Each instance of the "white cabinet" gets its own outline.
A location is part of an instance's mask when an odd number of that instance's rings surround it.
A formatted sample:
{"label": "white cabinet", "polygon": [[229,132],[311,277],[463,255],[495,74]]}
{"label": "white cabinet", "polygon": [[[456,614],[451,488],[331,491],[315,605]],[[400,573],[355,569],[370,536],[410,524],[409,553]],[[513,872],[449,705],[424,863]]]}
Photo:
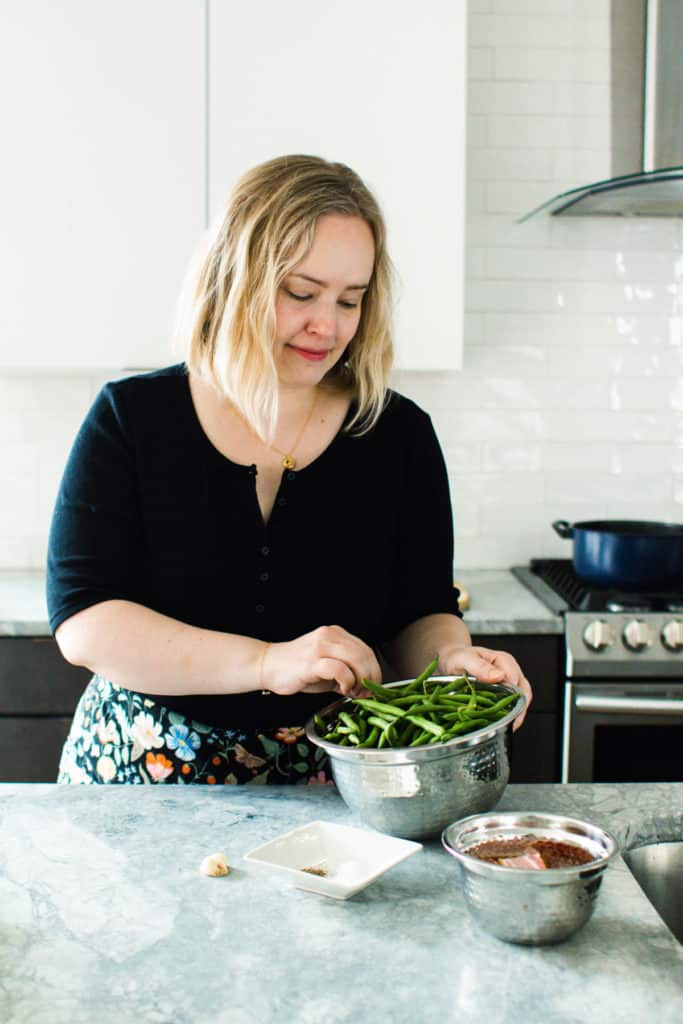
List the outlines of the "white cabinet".
{"label": "white cabinet", "polygon": [[404,369],[439,370],[459,368],[462,350],[463,285],[466,4],[460,0],[346,0],[340,5],[316,0],[253,0],[239,5],[232,0],[209,0],[209,215],[216,215],[234,180],[254,163],[285,153],[312,153],[351,165],[375,191],[388,221],[390,251],[401,282],[397,314],[397,366]]}
{"label": "white cabinet", "polygon": [[2,159],[0,171],[0,368],[82,369],[161,365],[171,360],[169,325],[187,262],[205,224],[205,28],[203,0],[59,0],[22,0],[3,4],[0,13],[0,91],[2,95]]}
{"label": "white cabinet", "polygon": [[388,221],[390,250],[399,275],[397,314],[397,366],[406,369],[453,369],[461,365],[463,296],[465,52],[465,3],[458,0],[346,0],[342,6],[314,0],[247,0],[59,0],[25,0],[0,5],[0,89],[3,97],[0,178],[0,369],[83,370],[159,366],[179,356],[171,347],[171,321],[185,270],[207,220],[217,212],[236,177],[259,161],[290,152],[311,152],[352,165],[376,192]]}

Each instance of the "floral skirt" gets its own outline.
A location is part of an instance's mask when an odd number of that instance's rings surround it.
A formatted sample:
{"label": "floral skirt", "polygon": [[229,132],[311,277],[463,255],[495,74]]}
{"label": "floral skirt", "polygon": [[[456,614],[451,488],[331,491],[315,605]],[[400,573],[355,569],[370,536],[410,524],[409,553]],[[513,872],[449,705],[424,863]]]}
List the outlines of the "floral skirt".
{"label": "floral skirt", "polygon": [[157,783],[244,784],[333,784],[326,755],[322,749],[307,743],[303,728],[285,725],[275,729],[247,731],[217,728],[192,720],[149,699],[143,695],[120,687],[95,674],[86,688],[77,706],[69,734],[63,748],[57,779],[59,783],[103,784],[114,783],[151,784]]}

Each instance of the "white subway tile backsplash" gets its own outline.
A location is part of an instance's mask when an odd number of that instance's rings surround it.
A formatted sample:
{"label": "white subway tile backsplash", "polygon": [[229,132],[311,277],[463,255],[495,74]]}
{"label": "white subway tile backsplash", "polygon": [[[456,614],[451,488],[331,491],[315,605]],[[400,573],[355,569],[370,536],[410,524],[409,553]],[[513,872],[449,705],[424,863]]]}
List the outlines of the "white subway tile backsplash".
{"label": "white subway tile backsplash", "polygon": [[559,474],[545,473],[546,500],[555,503],[572,500],[577,494],[590,495],[591,500],[608,505],[630,506],[636,503],[656,508],[660,504],[671,500],[671,480],[661,474],[647,473],[637,474],[615,473],[598,473],[578,472],[574,474],[564,472]]}
{"label": "white subway tile backsplash", "polygon": [[490,474],[507,473],[539,473],[543,467],[544,447],[541,443],[528,443],[522,444],[503,443],[499,444],[486,444],[482,446],[482,462],[481,467],[484,473]]}
{"label": "white subway tile backsplash", "polygon": [[528,311],[548,312],[554,310],[557,305],[553,288],[550,284],[542,282],[496,280],[484,281],[474,280],[469,283],[466,297],[467,307],[470,311],[499,311],[503,312]]}
{"label": "white subway tile backsplash", "polygon": [[683,446],[660,444],[646,444],[622,444],[612,446],[609,453],[611,467],[616,467],[625,474],[650,473],[659,473],[665,478],[675,474],[683,474]]}
{"label": "white subway tile backsplash", "polygon": [[611,111],[611,86],[609,82],[571,82],[563,81],[553,83],[550,90],[552,97],[552,111],[557,114],[585,115],[593,117],[597,116],[609,118]]}
{"label": "white subway tile backsplash", "polygon": [[519,412],[495,410],[468,410],[459,412],[457,396],[451,409],[442,413],[443,437],[466,438],[475,442],[537,439],[545,437],[546,428],[545,414],[529,410]]}
{"label": "white subway tile backsplash", "polygon": [[573,51],[585,45],[587,40],[592,50],[601,52],[603,61],[608,58],[608,50],[610,42],[610,22],[608,17],[594,17],[589,20],[569,17],[548,16],[543,12],[528,14],[524,13],[506,14],[480,14],[476,12],[469,17],[468,40],[470,45],[488,45],[522,49],[525,53],[534,48],[552,49],[561,52],[566,50]]}
{"label": "white subway tile backsplash", "polygon": [[[593,250],[610,248],[616,251],[661,250],[673,254],[683,248],[683,240],[676,218],[571,217],[549,217],[553,245],[561,248]],[[590,184],[590,181],[578,180],[577,185]]]}
{"label": "white subway tile backsplash", "polygon": [[683,429],[678,423],[675,415],[667,410],[647,413],[626,412],[617,410],[605,411],[584,411],[580,416],[549,410],[544,415],[545,437],[552,441],[582,441],[588,444],[604,441],[649,442],[675,442],[679,436],[679,430]]}
{"label": "white subway tile backsplash", "polygon": [[468,153],[468,175],[480,181],[543,181],[547,190],[547,182],[553,175],[554,154],[552,150],[545,151],[536,149],[532,150],[522,148],[514,149],[483,149],[471,149]]}
{"label": "white subway tile backsplash", "polygon": [[544,346],[530,341],[525,344],[510,343],[499,345],[494,343],[473,345],[467,347],[464,358],[464,367],[468,381],[475,375],[487,377],[504,374],[524,379],[540,376],[544,377],[547,373],[547,356]]}
{"label": "white subway tile backsplash", "polygon": [[573,147],[568,149],[560,148],[555,148],[553,152],[552,169],[549,177],[557,182],[566,180],[570,182],[568,188],[555,190],[558,194],[562,191],[570,191],[577,187],[610,178],[610,154],[602,147],[594,149]]}
{"label": "white subway tile backsplash", "polygon": [[604,443],[566,442],[552,442],[546,441],[542,447],[542,468],[544,473],[566,473],[573,475],[580,473],[596,474],[609,471],[612,449],[609,444]]}
{"label": "white subway tile backsplash", "polygon": [[469,114],[467,118],[466,128],[467,148],[473,147],[480,148],[488,146],[488,119],[484,116],[473,114]]}
{"label": "white subway tile backsplash", "polygon": [[468,50],[467,58],[468,66],[468,81],[474,82],[480,79],[489,80],[492,76],[492,63],[493,53],[491,48],[487,46],[471,46]]}
{"label": "white subway tile backsplash", "polygon": [[625,314],[648,315],[653,313],[674,314],[677,309],[677,292],[672,293],[672,286],[662,282],[644,282],[635,284],[626,280],[622,283],[612,284],[598,281],[588,282],[564,281],[555,283],[553,290],[556,306],[566,313],[582,313],[586,312],[605,313],[615,310],[622,310]]}
{"label": "white subway tile backsplash", "polygon": [[587,378],[660,376],[663,366],[663,354],[660,346],[647,348],[633,347],[625,349],[623,345],[616,346],[579,344],[572,347],[555,347],[548,352],[547,359],[548,373],[553,376],[578,379]]}
{"label": "white subway tile backsplash", "polygon": [[551,85],[558,82],[579,83],[610,83],[610,72],[608,54],[605,50],[598,48],[579,50],[559,49],[550,47],[541,49],[535,46],[511,48],[505,42],[495,46],[493,57],[493,75],[495,79],[526,81],[544,81]]}
{"label": "white subway tile backsplash", "polygon": [[485,182],[485,197],[484,201],[486,210],[493,213],[509,213],[515,215],[531,210],[542,204],[547,199],[547,184],[540,181],[503,181],[497,180]]}
{"label": "white subway tile backsplash", "polygon": [[468,92],[468,112],[478,115],[503,114],[513,115],[528,114],[550,114],[554,112],[554,98],[552,90],[548,89],[547,84],[540,82],[470,81]]}

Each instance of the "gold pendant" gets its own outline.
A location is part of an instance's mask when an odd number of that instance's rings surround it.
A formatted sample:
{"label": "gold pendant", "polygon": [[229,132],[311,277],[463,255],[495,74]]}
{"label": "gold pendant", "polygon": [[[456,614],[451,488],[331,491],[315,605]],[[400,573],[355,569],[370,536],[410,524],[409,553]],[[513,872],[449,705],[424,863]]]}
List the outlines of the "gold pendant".
{"label": "gold pendant", "polygon": [[285,455],[282,461],[282,465],[284,469],[291,470],[295,468],[296,464],[295,460],[289,455]]}

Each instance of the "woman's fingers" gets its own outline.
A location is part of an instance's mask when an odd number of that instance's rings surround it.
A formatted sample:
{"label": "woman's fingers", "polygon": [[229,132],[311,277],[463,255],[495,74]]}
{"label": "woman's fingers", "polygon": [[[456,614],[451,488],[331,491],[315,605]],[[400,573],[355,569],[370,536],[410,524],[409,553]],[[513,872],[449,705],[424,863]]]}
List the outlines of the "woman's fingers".
{"label": "woman's fingers", "polygon": [[266,667],[270,688],[283,695],[304,691],[310,693],[332,691],[347,696],[362,696],[368,694],[361,682],[365,678],[381,682],[381,671],[375,655],[371,648],[358,638],[337,626],[324,626],[291,642],[273,645]]}
{"label": "woman's fingers", "polygon": [[482,681],[491,683],[506,682],[520,689],[527,699],[527,706],[522,714],[515,721],[514,730],[518,729],[523,722],[529,705],[534,697],[531,686],[514,657],[507,652],[472,646],[461,648],[449,655],[444,667],[447,674],[465,672]]}

